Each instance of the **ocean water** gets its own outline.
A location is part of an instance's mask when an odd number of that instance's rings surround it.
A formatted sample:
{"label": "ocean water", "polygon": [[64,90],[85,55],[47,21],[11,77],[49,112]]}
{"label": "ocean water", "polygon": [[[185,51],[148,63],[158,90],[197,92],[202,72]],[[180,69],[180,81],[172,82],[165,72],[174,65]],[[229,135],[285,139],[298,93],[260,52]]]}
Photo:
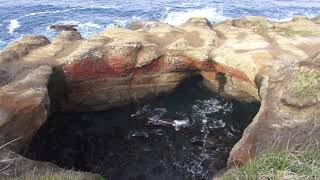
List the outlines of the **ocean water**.
{"label": "ocean water", "polygon": [[53,113],[35,137],[28,149],[26,156],[34,160],[54,162],[61,167],[68,169],[73,169],[98,173],[109,180],[211,180],[215,173],[225,167],[230,150],[241,137],[243,130],[251,121],[259,109],[259,103],[242,103],[221,98],[204,87],[201,82],[202,78],[187,79],[175,93],[168,96],[158,98],[132,106],[128,106],[107,111],[95,112],[61,112]]}
{"label": "ocean water", "polygon": [[265,16],[274,21],[285,21],[289,20],[295,15],[304,15],[311,18],[320,15],[320,0],[159,0],[155,1],[143,0],[128,1],[130,0],[89,0],[85,1],[81,0],[0,0],[0,49],[4,47],[9,43],[18,39],[27,34],[41,34],[51,38],[55,36],[55,32],[48,28],[50,25],[59,23],[72,24],[77,24],[79,30],[85,38],[91,36],[95,33],[114,26],[125,26],[134,21],[141,20],[156,20],[165,22],[173,25],[177,25],[182,23],[192,16],[204,16],[213,22],[217,22],[232,18],[238,18],[250,15]]}

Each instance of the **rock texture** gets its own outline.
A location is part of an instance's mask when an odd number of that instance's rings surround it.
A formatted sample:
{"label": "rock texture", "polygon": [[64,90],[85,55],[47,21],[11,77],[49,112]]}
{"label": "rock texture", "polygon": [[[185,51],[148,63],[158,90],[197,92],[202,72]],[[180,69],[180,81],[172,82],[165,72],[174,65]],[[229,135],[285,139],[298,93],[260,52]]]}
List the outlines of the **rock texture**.
{"label": "rock texture", "polygon": [[74,179],[88,180],[102,180],[102,177],[96,174],[84,172],[78,172],[67,170],[62,169],[51,163],[34,161],[26,158],[14,152],[6,150],[0,148],[0,160],[1,158],[0,165],[1,170],[0,172],[0,176],[2,180],[25,179],[66,179],[63,177],[70,177],[67,179],[73,179],[72,177],[77,177]]}
{"label": "rock texture", "polygon": [[[53,77],[55,83],[50,87],[55,87],[52,95],[54,104],[64,110],[86,111],[99,110],[105,110],[172,92],[183,80],[191,76],[200,75],[205,79],[205,84],[211,89],[226,97],[234,98],[243,101],[262,101],[261,109],[252,123],[246,130],[242,139],[234,148],[229,159],[229,163],[242,162],[247,160],[255,155],[255,151],[263,150],[276,139],[283,138],[283,142],[297,132],[307,132],[292,142],[299,143],[311,137],[318,141],[317,108],[319,103],[318,84],[320,41],[320,26],[318,18],[310,19],[303,17],[295,17],[291,22],[271,22],[263,17],[248,17],[241,19],[229,20],[216,24],[211,24],[206,18],[192,18],[182,25],[175,27],[167,24],[151,21],[134,23],[129,29],[121,28],[111,28],[88,39],[83,39],[78,32],[70,31],[64,31],[50,43],[44,37],[38,36],[32,37],[31,40],[23,39],[6,48],[0,52],[0,61],[2,69],[7,66],[26,65],[37,67],[44,64],[54,68],[54,74],[59,74],[59,78]],[[14,83],[9,77],[5,70],[0,70],[0,77],[6,81]],[[1,100],[2,106],[6,107],[12,103]],[[9,98],[20,98],[22,92]],[[20,86],[12,86],[14,90],[19,90]],[[10,122],[10,120],[1,120],[1,122]],[[29,94],[22,97],[28,98]]]}
{"label": "rock texture", "polygon": [[76,25],[71,25],[59,24],[55,24],[57,25],[52,25],[51,24],[50,29],[53,29],[57,31],[77,31],[76,27],[78,26]]}
{"label": "rock texture", "polygon": [[46,37],[42,36],[25,36],[20,40],[10,45],[0,52],[0,63],[8,63],[12,61],[18,60],[30,53],[30,51],[31,51],[39,47],[46,45],[50,43],[48,39]]}
{"label": "rock texture", "polygon": [[302,150],[311,146],[318,144],[320,137],[320,114],[319,110],[320,106],[319,102],[320,98],[320,71],[319,64],[312,60],[308,60],[297,63],[284,65],[280,65],[276,68],[272,69],[268,78],[263,80],[262,86],[260,89],[262,100],[260,109],[253,121],[245,131],[243,137],[235,146],[230,154],[229,161],[229,165],[241,164],[260,154],[269,149],[275,150],[280,149],[298,149]]}
{"label": "rock texture", "polygon": [[7,74],[8,80],[1,83],[5,82],[9,83],[0,87],[0,139],[1,137],[0,146],[14,140],[15,141],[7,145],[13,150],[19,152],[25,148],[31,140],[33,136],[45,121],[46,121],[48,112],[49,98],[47,88],[47,83],[52,71],[51,67],[44,65],[36,68],[21,65],[12,67],[8,66],[1,66],[3,74]]}

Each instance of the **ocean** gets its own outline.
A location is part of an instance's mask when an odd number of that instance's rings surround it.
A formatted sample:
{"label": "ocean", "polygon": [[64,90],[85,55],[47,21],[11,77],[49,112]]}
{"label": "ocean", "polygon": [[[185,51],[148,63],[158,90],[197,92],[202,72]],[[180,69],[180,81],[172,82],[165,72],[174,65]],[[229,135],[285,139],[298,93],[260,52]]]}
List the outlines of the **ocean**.
{"label": "ocean", "polygon": [[159,0],[155,1],[139,0],[132,1],[124,0],[114,0],[110,1],[104,0],[90,0],[86,1],[76,0],[0,0],[0,49],[27,34],[41,34],[46,36],[50,39],[56,35],[54,31],[49,29],[49,26],[53,24],[77,24],[79,30],[84,37],[89,37],[108,28],[116,26],[126,26],[132,22],[140,20],[155,20],[165,22],[174,25],[178,25],[184,22],[189,18],[193,16],[205,16],[212,22],[218,22],[232,18],[239,18],[250,15],[259,16],[265,16],[274,21],[287,21],[296,15],[303,15],[311,18],[320,15],[320,0],[221,0]]}

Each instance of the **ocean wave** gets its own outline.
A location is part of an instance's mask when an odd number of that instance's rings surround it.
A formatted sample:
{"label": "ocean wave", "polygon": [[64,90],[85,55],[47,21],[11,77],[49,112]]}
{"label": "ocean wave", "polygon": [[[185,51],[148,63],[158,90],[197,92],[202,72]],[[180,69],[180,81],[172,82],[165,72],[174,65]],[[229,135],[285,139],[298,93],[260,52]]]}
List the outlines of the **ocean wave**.
{"label": "ocean wave", "polygon": [[19,21],[17,19],[13,19],[9,21],[11,22],[10,23],[8,27],[8,32],[9,34],[13,34],[15,30],[21,26]]}
{"label": "ocean wave", "polygon": [[299,10],[292,10],[294,11],[289,11],[284,14],[286,15],[283,15],[283,14],[276,17],[269,17],[267,16],[270,21],[277,22],[287,22],[292,20],[294,16],[300,15],[305,16],[309,18],[313,18],[317,16],[317,14],[316,13],[312,13],[309,11],[301,10],[297,11]]}
{"label": "ocean wave", "polygon": [[[96,34],[96,33],[101,31],[107,27],[105,25],[93,22],[83,22],[71,20],[66,20],[64,21],[58,21],[51,24],[63,24],[68,25],[72,24],[73,25],[77,25],[77,27],[76,27],[81,34],[82,36],[86,38]],[[50,37],[51,38],[56,35],[50,28],[50,26],[47,26],[45,30],[38,30],[40,33]]]}
{"label": "ocean wave", "polygon": [[94,28],[98,29],[103,27],[104,26],[91,22],[85,22],[87,23],[79,24],[78,25],[79,29],[86,28]]}
{"label": "ocean wave", "polygon": [[105,26],[92,22],[83,22],[71,20],[68,21],[68,20],[64,21],[58,21],[53,24],[61,24],[68,25],[72,24],[73,25],[77,25],[78,27],[78,29],[99,29],[104,27]]}
{"label": "ocean wave", "polygon": [[127,25],[129,21],[127,20],[113,20],[115,26],[119,26],[124,27]]}
{"label": "ocean wave", "polygon": [[78,9],[76,8],[70,8],[72,9],[59,10],[51,11],[47,11],[35,12],[28,14],[24,15],[24,17],[37,16],[37,15],[50,14],[56,14],[70,11]]}
{"label": "ocean wave", "polygon": [[194,17],[206,17],[210,21],[215,22],[219,22],[231,18],[223,15],[223,11],[213,7],[204,7],[206,8],[196,9],[190,9],[185,11],[181,11],[169,12],[168,13],[166,17],[163,21],[166,23],[173,25],[179,25],[187,21],[189,18]]}

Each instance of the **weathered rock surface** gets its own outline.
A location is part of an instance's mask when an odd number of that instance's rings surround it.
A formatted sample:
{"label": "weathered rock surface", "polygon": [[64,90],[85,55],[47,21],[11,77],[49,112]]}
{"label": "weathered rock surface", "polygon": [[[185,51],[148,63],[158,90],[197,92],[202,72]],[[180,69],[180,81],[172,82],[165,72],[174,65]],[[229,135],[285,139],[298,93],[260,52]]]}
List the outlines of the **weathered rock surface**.
{"label": "weathered rock surface", "polygon": [[[55,68],[55,74],[59,74],[60,82],[56,84],[55,90],[59,95],[53,94],[55,104],[65,110],[87,111],[98,110],[104,110],[172,92],[179,85],[182,80],[194,75],[202,75],[208,87],[224,96],[244,101],[262,101],[261,109],[251,125],[247,129],[242,139],[234,148],[229,159],[230,164],[245,161],[254,156],[255,151],[262,149],[279,137],[283,137],[283,141],[288,140],[290,134],[294,134],[299,131],[308,133],[293,141],[298,143],[311,137],[318,140],[317,109],[319,102],[318,83],[320,40],[320,25],[317,18],[309,19],[302,17],[295,17],[291,22],[272,22],[262,17],[248,17],[241,19],[225,21],[214,25],[204,18],[193,18],[181,25],[176,27],[154,21],[134,23],[129,29],[121,28],[111,28],[88,39],[83,39],[79,33],[70,31],[63,32],[50,43],[43,38],[35,43],[28,43],[23,39],[0,52],[0,59],[1,67],[9,66],[13,67],[18,64],[37,66],[45,64]],[[1,69],[0,77],[6,81],[13,82],[5,71]]]}
{"label": "weathered rock surface", "polygon": [[59,24],[55,24],[57,25],[52,25],[51,24],[50,29],[53,29],[57,31],[77,31],[76,27],[78,26],[76,25],[71,25]]}
{"label": "weathered rock surface", "polygon": [[34,161],[24,157],[11,151],[0,148],[0,166],[1,170],[0,173],[0,177],[2,180],[25,179],[49,179],[44,177],[56,175],[56,177],[62,177],[58,179],[62,179],[64,177],[71,177],[68,179],[72,179],[72,177],[76,177],[76,179],[87,180],[94,180],[103,179],[102,177],[96,174],[84,172],[78,172],[69,170],[65,170],[51,163],[45,162]]}
{"label": "weathered rock surface", "polygon": [[30,53],[30,51],[31,51],[42,46],[47,45],[50,43],[48,39],[46,37],[42,36],[25,36],[20,40],[10,45],[0,52],[0,63],[8,63],[13,61],[18,60]]}
{"label": "weathered rock surface", "polygon": [[9,144],[9,148],[18,152],[24,149],[26,145],[30,142],[33,136],[45,121],[46,121],[48,112],[49,98],[47,88],[48,81],[52,71],[51,67],[44,65],[36,68],[28,66],[7,66],[1,65],[3,74],[7,74],[8,79],[6,80],[2,79],[2,82],[8,82],[0,87],[0,137],[1,139],[0,144],[4,144],[10,141],[15,140],[15,141]]}
{"label": "weathered rock surface", "polygon": [[209,87],[225,96],[247,101],[260,101],[256,79],[276,62],[302,60],[316,53],[320,43],[319,36],[320,30],[318,24],[311,20],[301,17],[296,17],[292,22],[278,23],[273,23],[262,17],[248,17],[243,19],[226,21],[213,26],[204,18],[193,18],[181,26],[175,27],[162,23],[150,21],[146,22],[138,22],[132,25],[131,29],[117,28],[110,29],[89,39],[82,39],[80,34],[76,32],[64,32],[48,45],[37,49],[23,58],[23,61],[31,63],[48,63],[55,66],[59,65],[64,72],[66,96],[65,109],[80,110],[103,110],[171,92],[177,87],[182,80],[192,75],[201,74],[206,80]]}
{"label": "weathered rock surface", "polygon": [[320,136],[320,114],[319,110],[320,106],[319,102],[320,98],[320,68],[319,64],[315,64],[312,60],[308,60],[292,64],[283,64],[274,69],[272,69],[268,78],[263,80],[262,86],[260,89],[262,100],[260,109],[253,121],[245,131],[243,137],[235,146],[230,154],[229,161],[230,165],[236,164],[240,164],[270,149],[303,149],[318,143]]}

